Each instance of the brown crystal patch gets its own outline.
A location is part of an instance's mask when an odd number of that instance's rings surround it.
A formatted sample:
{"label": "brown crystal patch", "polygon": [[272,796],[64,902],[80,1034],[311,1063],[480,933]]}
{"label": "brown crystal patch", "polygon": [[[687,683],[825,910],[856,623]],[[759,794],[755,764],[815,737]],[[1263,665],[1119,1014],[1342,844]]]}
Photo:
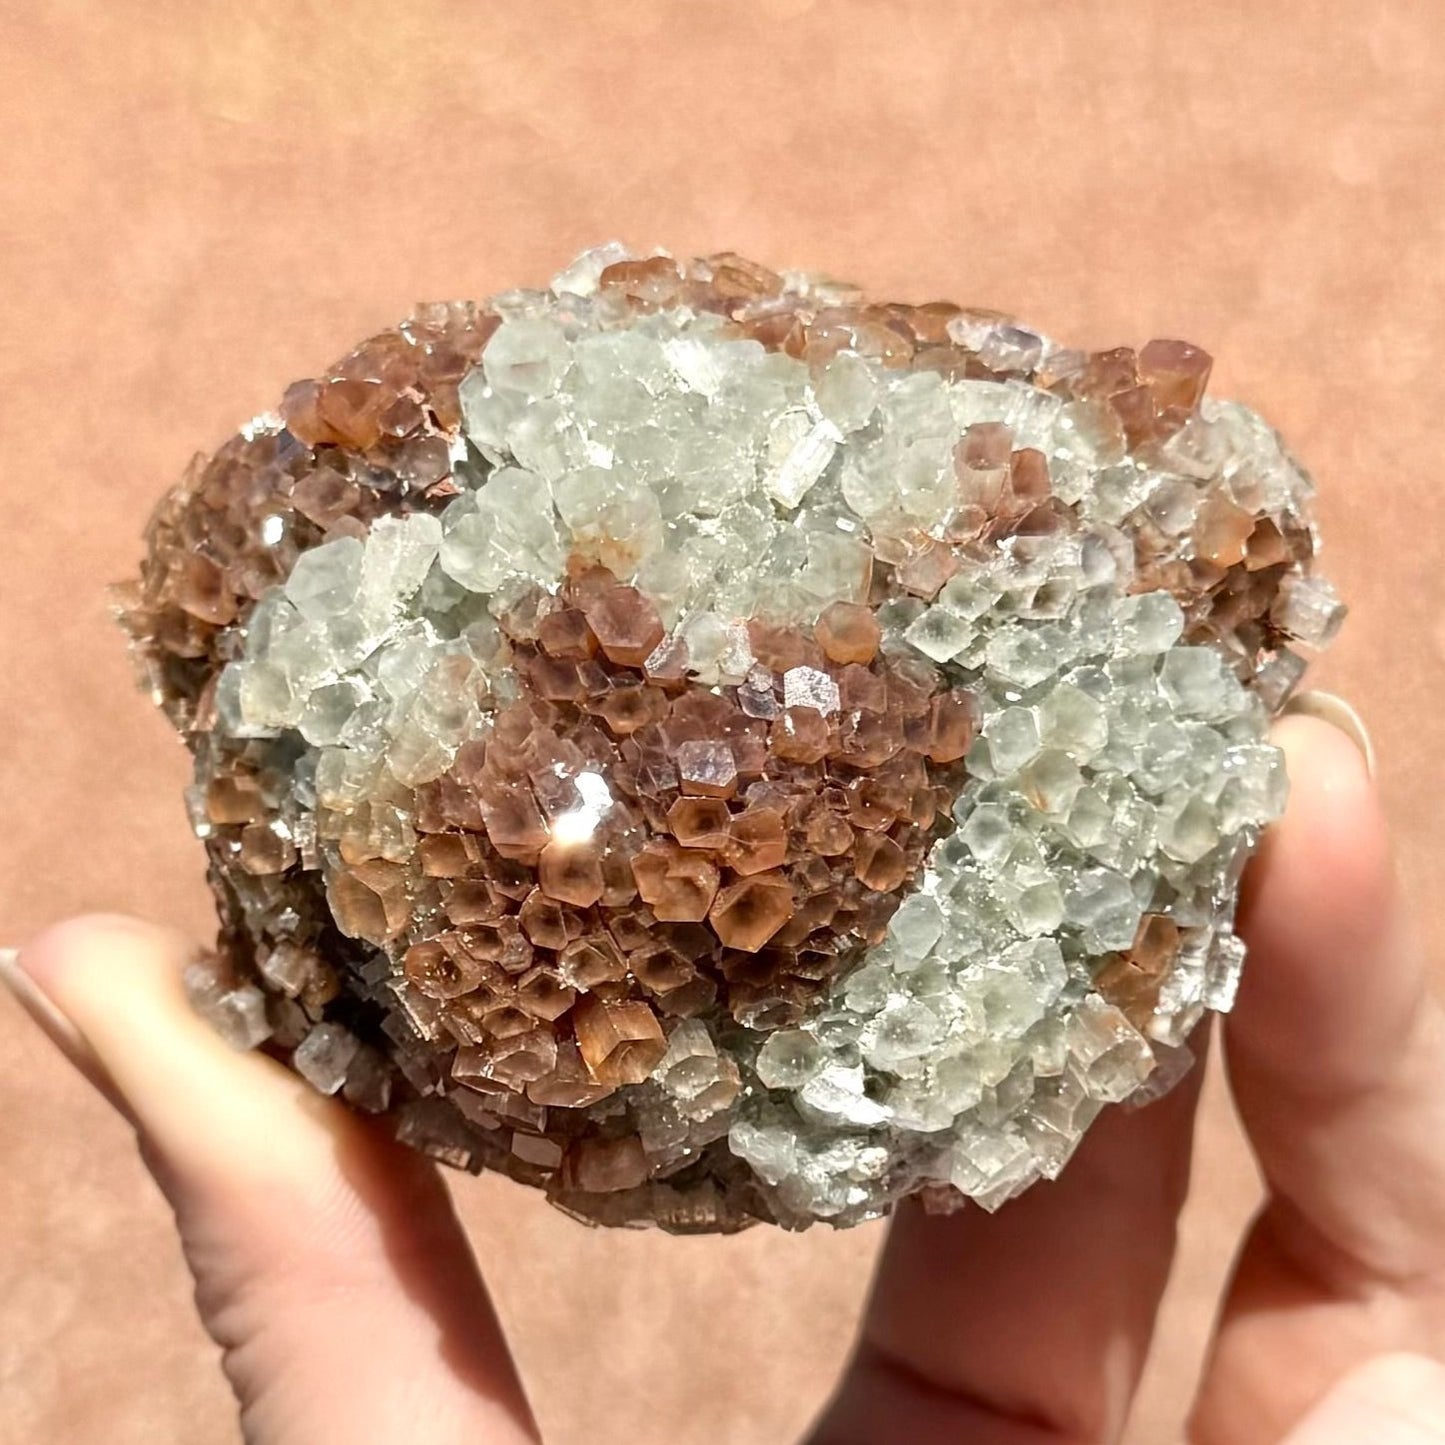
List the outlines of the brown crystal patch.
{"label": "brown crystal patch", "polygon": [[1127,951],[1108,955],[1094,977],[1094,985],[1104,998],[1119,1008],[1136,1028],[1145,1029],[1155,1009],[1162,985],[1180,945],[1181,930],[1174,920],[1162,914],[1146,914],[1140,921],[1133,944]]}
{"label": "brown crystal patch", "polygon": [[613,1085],[640,1083],[650,1074],[666,1050],[665,1038],[656,1016],[645,1003],[634,1001],[609,1002],[589,996],[577,1009],[574,1026],[579,1051],[592,1076],[598,1083]]}
{"label": "brown crystal patch", "polygon": [[829,661],[842,664],[868,664],[875,658],[881,642],[881,629],[871,610],[860,604],[836,602],[824,610],[815,628],[817,639]]}
{"label": "brown crystal patch", "polygon": [[[464,748],[451,769],[417,796],[420,854],[451,879],[440,946],[493,962],[509,923],[527,940],[526,965],[578,995],[546,1020],[565,1038],[574,1031],[583,1062],[599,1083],[627,1083],[652,1051],[628,1044],[624,1080],[600,1032],[613,1016],[595,1006],[623,1007],[637,1039],[662,1040],[659,1018],[686,1017],[717,1002],[743,1024],[772,1027],[797,1017],[838,972],[880,937],[932,842],[946,825],[972,731],[972,702],[962,693],[944,692],[882,656],[858,616],[836,618],[850,661],[831,660],[806,632],[768,628],[772,659],[818,669],[854,704],[828,717],[814,707],[783,707],[784,675],[749,676],[747,698],[739,687],[707,688],[650,675],[656,613],[608,574],[575,569],[558,597],[527,598],[500,619],[522,694],[498,713],[487,738]],[[478,973],[473,991],[455,993],[451,970],[444,995],[418,977],[415,986],[456,1006],[487,1035],[511,1025],[514,1009],[537,1014],[495,970]],[[777,721],[756,717],[765,689]],[[387,922],[371,903],[366,926]]]}
{"label": "brown crystal patch", "polygon": [[258,424],[228,441],[212,458],[197,457],[151,518],[139,583],[120,592],[121,620],[136,641],[146,683],[182,731],[206,724],[197,713],[207,683],[225,660],[227,626],[244,620],[264,592],[287,578],[301,552],[335,537],[363,532],[379,516],[440,509],[458,490],[451,480],[450,448],[460,421],[457,384],[478,359],[499,318],[471,303],[448,303],[421,307],[410,320],[361,344],[319,378],[295,383],[284,395],[279,424]]}

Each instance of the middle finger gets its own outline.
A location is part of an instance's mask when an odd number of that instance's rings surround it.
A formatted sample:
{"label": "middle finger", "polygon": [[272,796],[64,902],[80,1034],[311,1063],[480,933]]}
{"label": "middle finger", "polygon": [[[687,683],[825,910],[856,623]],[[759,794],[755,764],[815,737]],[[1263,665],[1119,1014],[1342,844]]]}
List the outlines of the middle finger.
{"label": "middle finger", "polygon": [[918,1425],[910,1441],[967,1439],[980,1445],[1011,1445],[1052,1440],[1110,1441],[1121,1431],[1147,1351],[1175,1248],[1177,1217],[1188,1188],[1194,1116],[1203,1069],[1200,1064],[1168,1097],[1135,1112],[1112,1108],[1095,1126],[1057,1182],[1039,1184],[992,1216],[972,1204],[951,1216],[930,1216],[913,1204],[903,1206],[894,1220],[865,1315],[859,1350],[820,1426],[815,1445],[903,1438],[896,1429],[900,1410]]}

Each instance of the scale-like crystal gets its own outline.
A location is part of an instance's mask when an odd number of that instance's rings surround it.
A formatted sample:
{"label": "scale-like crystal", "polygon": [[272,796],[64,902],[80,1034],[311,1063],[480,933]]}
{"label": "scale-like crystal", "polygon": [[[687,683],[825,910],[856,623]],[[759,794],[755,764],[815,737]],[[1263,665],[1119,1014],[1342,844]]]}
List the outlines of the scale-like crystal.
{"label": "scale-like crystal", "polygon": [[1184,1070],[1193,1024],[1232,1002],[1244,951],[1231,926],[1241,860],[1283,804],[1283,770],[1265,729],[1343,613],[1314,564],[1309,481],[1256,415],[1205,395],[1209,356],[1180,340],[1084,355],[987,311],[866,302],[852,286],[769,270],[729,253],[686,263],[609,246],[581,258],[545,290],[431,307],[364,344],[191,469],[154,516],[142,577],[121,606],[148,684],[196,755],[188,806],[209,855],[222,926],[217,959],[187,978],[195,1004],[237,1047],[263,1047],[442,1162],[508,1172],[583,1219],[699,1231],[870,1219],[910,1193],[944,1209],[971,1197],[989,1209],[1060,1168],[1104,1104],[1156,1096]]}

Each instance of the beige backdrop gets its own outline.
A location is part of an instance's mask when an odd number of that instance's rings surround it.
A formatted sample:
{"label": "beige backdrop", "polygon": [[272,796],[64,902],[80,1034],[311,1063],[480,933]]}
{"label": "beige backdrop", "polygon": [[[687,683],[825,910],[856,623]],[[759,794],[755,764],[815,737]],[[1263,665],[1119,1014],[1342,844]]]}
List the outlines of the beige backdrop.
{"label": "beige backdrop", "polygon": [[[189,457],[413,302],[542,280],[580,248],[612,236],[685,250],[724,248],[853,276],[880,293],[1011,307],[1055,334],[1098,346],[1182,334],[1217,355],[1216,389],[1245,397],[1278,423],[1320,477],[1329,566],[1356,613],[1316,680],[1358,699],[1374,732],[1403,862],[1438,959],[1443,953],[1441,757],[1445,750],[1445,487],[1439,476],[1445,337],[1445,8],[1437,1],[1179,4],[1177,0],[1021,0],[485,3],[289,0],[6,0],[0,22],[0,504],[0,943],[74,910],[120,907],[209,930],[200,854],[182,819],[183,751],[133,687],[101,587],[131,569],[149,503]],[[584,1231],[509,1183],[461,1180],[456,1188],[551,1441],[612,1445],[785,1442],[817,1405],[847,1345],[879,1231],[689,1241]],[[212,1349],[196,1327],[168,1218],[122,1127],[0,998],[0,1441],[108,1445],[219,1445],[237,1436]],[[1210,1096],[1183,1252],[1132,1440],[1157,1445],[1176,1429],[1233,1235],[1253,1202],[1254,1176],[1217,1086]]]}

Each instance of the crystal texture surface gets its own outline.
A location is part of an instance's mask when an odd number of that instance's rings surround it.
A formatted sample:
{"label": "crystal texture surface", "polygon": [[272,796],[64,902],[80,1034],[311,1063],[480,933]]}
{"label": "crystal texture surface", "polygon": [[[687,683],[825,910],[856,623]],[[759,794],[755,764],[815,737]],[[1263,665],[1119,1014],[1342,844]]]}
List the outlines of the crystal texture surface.
{"label": "crystal texture surface", "polygon": [[1087,355],[988,311],[870,302],[855,288],[722,255],[687,261],[608,246],[579,258],[547,289],[418,308],[193,464],[153,517],[142,574],[118,602],[147,686],[195,755],[188,810],[207,851],[221,925],[216,957],[187,978],[193,1002],[237,1048],[262,1047],[441,1162],[508,1173],[583,1220],[690,1232],[862,1222],[917,1194],[928,1208],[993,1207],[1061,1169],[1101,1108],[1156,1097],[1183,1072],[1197,1021],[1232,1002],[1244,951],[1232,925],[1242,862],[1284,802],[1286,780],[1266,728],[1344,612],[1316,569],[1310,480],[1254,412],[1207,395],[1208,355],[1178,340]]}

